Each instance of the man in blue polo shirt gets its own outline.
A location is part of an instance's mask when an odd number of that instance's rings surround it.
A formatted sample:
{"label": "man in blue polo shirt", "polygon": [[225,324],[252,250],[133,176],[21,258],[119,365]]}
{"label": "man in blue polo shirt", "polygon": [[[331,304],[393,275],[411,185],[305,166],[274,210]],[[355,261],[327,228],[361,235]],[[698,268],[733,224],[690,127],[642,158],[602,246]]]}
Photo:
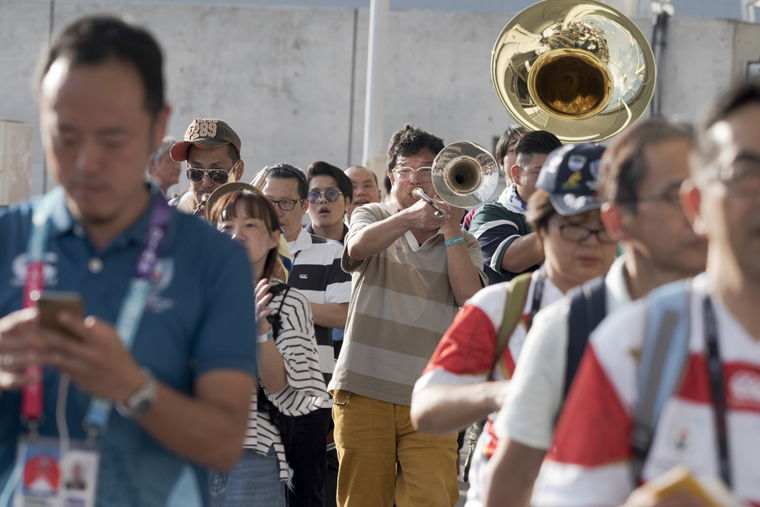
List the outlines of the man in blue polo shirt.
{"label": "man in blue polo shirt", "polygon": [[[229,469],[239,458],[256,371],[254,305],[251,271],[243,248],[198,220],[168,208],[160,192],[144,184],[144,169],[151,153],[162,140],[170,110],[164,103],[161,52],[153,37],[144,30],[112,18],[86,18],[69,25],[56,37],[43,62],[39,85],[40,126],[47,164],[60,186],[39,201],[13,207],[0,214],[0,420],[0,490],[9,493],[24,469],[16,498],[36,488],[27,481],[33,471],[55,488],[54,462],[16,459],[16,449],[25,434],[83,441],[88,435],[83,427],[100,427],[93,433],[100,455],[96,506],[130,506],[197,505],[206,501],[209,485],[204,468]],[[42,289],[80,293],[84,301],[87,319],[59,311],[57,321],[69,334],[41,326],[39,312],[29,301]],[[35,388],[41,388],[42,403],[36,403]],[[96,406],[106,417],[96,424]]]}

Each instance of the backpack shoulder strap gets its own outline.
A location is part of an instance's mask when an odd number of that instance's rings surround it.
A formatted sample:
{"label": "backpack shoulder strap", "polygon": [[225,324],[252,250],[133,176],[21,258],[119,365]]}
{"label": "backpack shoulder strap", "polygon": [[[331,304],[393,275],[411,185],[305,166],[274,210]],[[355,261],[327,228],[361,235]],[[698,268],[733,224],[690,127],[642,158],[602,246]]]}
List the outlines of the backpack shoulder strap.
{"label": "backpack shoulder strap", "polygon": [[637,375],[638,402],[635,408],[631,442],[634,451],[633,468],[635,484],[640,481],[642,469],[650,448],[659,417],[666,401],[675,391],[681,381],[689,351],[690,329],[690,282],[682,280],[665,285],[652,291],[647,299],[647,315],[646,332],[641,352]]}
{"label": "backpack shoulder strap", "polygon": [[564,385],[563,400],[566,398],[586,348],[589,336],[607,314],[606,303],[606,292],[605,279],[602,275],[572,290],[570,294],[570,309],[568,319],[568,325],[567,362]]}
{"label": "backpack shoulder strap", "polygon": [[532,273],[524,273],[513,278],[509,283],[503,317],[497,338],[496,350],[493,364],[497,364],[503,352],[507,346],[510,338],[520,321],[523,313],[531,280]]}

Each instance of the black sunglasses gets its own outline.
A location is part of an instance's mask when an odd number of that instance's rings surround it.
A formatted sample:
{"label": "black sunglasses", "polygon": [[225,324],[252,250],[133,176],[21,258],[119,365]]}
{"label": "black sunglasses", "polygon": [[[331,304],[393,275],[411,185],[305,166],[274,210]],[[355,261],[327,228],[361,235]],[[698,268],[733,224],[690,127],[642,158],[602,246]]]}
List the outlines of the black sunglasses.
{"label": "black sunglasses", "polygon": [[187,168],[186,175],[189,180],[194,183],[199,183],[203,180],[204,174],[208,176],[209,180],[216,185],[221,185],[227,183],[229,176],[239,163],[239,161],[237,161],[228,172],[222,169],[209,169]]}

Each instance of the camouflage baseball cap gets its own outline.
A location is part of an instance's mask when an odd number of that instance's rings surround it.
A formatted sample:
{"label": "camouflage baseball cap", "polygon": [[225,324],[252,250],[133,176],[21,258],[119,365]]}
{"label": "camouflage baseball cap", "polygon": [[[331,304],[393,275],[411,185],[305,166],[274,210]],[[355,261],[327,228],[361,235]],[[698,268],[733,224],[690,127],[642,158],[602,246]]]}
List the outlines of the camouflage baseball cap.
{"label": "camouflage baseball cap", "polygon": [[233,129],[224,121],[216,119],[204,119],[200,118],[194,120],[190,125],[187,130],[182,141],[175,143],[170,150],[170,156],[176,162],[181,162],[186,160],[188,151],[190,145],[195,145],[205,148],[216,148],[228,144],[232,144],[240,153],[241,143],[240,139]]}

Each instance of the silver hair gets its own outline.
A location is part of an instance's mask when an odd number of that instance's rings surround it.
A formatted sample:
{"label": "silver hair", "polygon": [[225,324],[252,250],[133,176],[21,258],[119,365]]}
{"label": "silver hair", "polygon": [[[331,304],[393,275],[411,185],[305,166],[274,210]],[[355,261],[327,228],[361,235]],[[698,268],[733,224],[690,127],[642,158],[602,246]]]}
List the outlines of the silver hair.
{"label": "silver hair", "polygon": [[174,137],[170,136],[166,136],[163,140],[161,145],[154,151],[150,158],[150,161],[158,162],[164,154],[166,154],[169,150],[177,141]]}

